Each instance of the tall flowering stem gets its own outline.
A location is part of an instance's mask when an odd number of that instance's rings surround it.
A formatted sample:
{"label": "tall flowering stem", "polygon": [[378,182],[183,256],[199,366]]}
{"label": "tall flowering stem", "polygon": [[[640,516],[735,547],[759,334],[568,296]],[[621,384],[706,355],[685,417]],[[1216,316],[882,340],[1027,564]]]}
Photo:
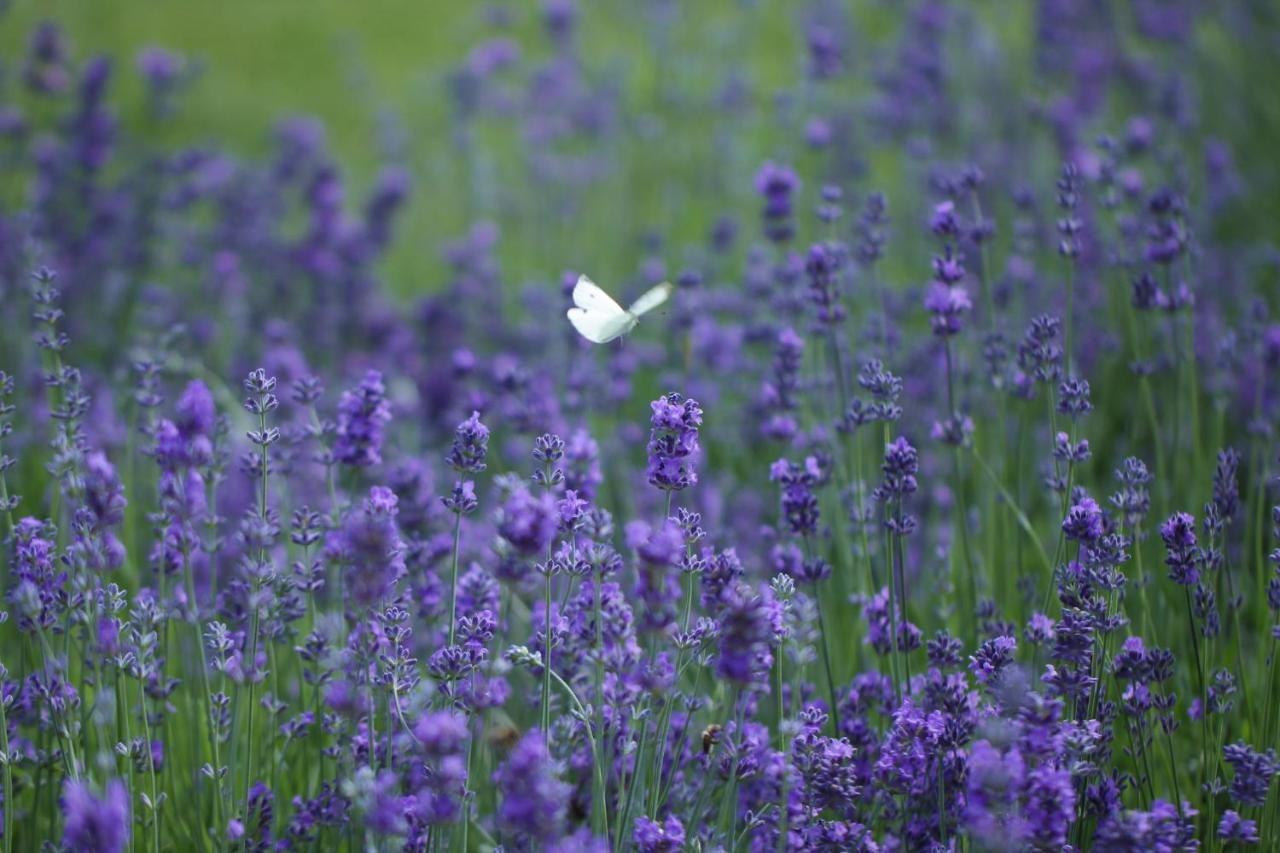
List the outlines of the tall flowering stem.
{"label": "tall flowering stem", "polygon": [[[6,474],[9,468],[15,464],[15,460],[4,453],[3,448],[4,439],[10,435],[13,427],[11,418],[15,410],[14,404],[10,401],[14,388],[14,377],[0,370],[0,511],[5,521],[5,539],[11,537],[14,531],[13,511],[20,500],[18,496],[10,494]],[[8,560],[6,552],[6,565]]]}
{"label": "tall flowering stem", "polygon": [[799,569],[800,579],[810,582],[817,614],[821,644],[821,655],[826,677],[832,716],[837,732],[839,728],[838,704],[836,700],[836,684],[831,665],[831,651],[819,586],[820,582],[830,576],[831,569],[827,562],[813,555],[812,538],[817,533],[820,510],[814,490],[822,475],[817,459],[811,455],[801,463],[795,463],[781,458],[770,467],[770,479],[781,486],[781,511],[785,525],[792,534],[800,536],[803,543],[804,559]]}
{"label": "tall flowering stem", "polygon": [[971,420],[960,414],[956,404],[953,356],[951,344],[951,335],[943,335],[946,374],[948,415],[946,420],[935,424],[933,428],[933,437],[951,447],[952,465],[952,487],[956,497],[956,527],[959,533],[965,573],[964,587],[967,593],[966,611],[963,621],[970,632],[970,640],[977,642],[977,632],[974,622],[977,605],[976,575],[969,538],[969,527],[967,494],[961,474],[960,459],[961,448],[967,445],[973,428]]}
{"label": "tall flowering stem", "polygon": [[846,311],[841,301],[840,288],[840,279],[847,261],[848,250],[842,243],[816,243],[810,247],[806,262],[810,285],[810,298],[815,307],[817,328],[824,333],[831,349],[832,369],[835,377],[839,406],[838,412],[844,412],[848,404],[847,378],[843,367],[839,337],[836,332],[844,323]]}
{"label": "tall flowering stem", "polygon": [[1175,512],[1160,526],[1160,534],[1166,549],[1165,561],[1170,579],[1183,588],[1187,619],[1196,677],[1197,700],[1201,703],[1200,716],[1202,737],[1200,746],[1202,774],[1208,772],[1207,752],[1209,741],[1206,684],[1197,628],[1191,594],[1192,588],[1198,584],[1200,577],[1201,552],[1197,545],[1194,517],[1184,512]]}
{"label": "tall flowering stem", "polygon": [[[480,473],[486,469],[487,450],[490,434],[489,430],[480,420],[478,412],[474,412],[456,427],[453,445],[446,458],[449,465],[460,475]],[[463,515],[474,512],[478,505],[473,481],[458,478],[453,488],[452,494],[444,499],[445,506],[455,515],[453,530],[451,558],[448,635],[448,645],[454,645],[456,633],[457,591],[461,521]]]}
{"label": "tall flowering stem", "polygon": [[[705,531],[701,528],[701,514],[681,508],[676,517],[670,520],[678,524],[684,540],[684,555],[679,567],[684,578],[685,594],[683,613],[675,639],[677,654],[675,667],[677,683],[689,660],[686,655],[696,644],[697,633],[690,631],[696,582],[699,574],[704,570],[708,562],[697,553],[697,543],[703,539]],[[662,762],[660,753],[655,768],[656,783],[650,787],[649,814],[656,814],[664,799]],[[666,743],[674,703],[666,700],[660,712],[658,730],[658,743]],[[737,554],[722,554],[714,560],[728,562]]]}
{"label": "tall flowering stem", "polygon": [[[306,430],[319,446],[319,450],[314,454],[314,460],[323,466],[325,473],[325,487],[329,503],[329,523],[331,527],[337,527],[340,509],[337,492],[335,468],[338,462],[335,452],[335,444],[337,436],[337,423],[321,418],[316,404],[324,391],[324,385],[318,377],[308,375],[301,377],[294,382],[292,389],[293,402],[306,408],[308,419]],[[330,595],[337,595],[337,582],[331,582]]]}
{"label": "tall flowering stem", "polygon": [[[36,344],[46,355],[40,356],[46,367],[44,380],[49,411],[59,422],[52,444],[54,450],[53,473],[58,474],[62,462],[59,458],[64,452],[73,450],[70,431],[74,426],[74,417],[68,417],[67,381],[74,380],[78,385],[78,375],[73,369],[69,372],[63,367],[62,354],[69,342],[66,333],[58,328],[64,314],[58,306],[59,291],[54,285],[58,275],[53,271],[43,267],[32,273],[33,287],[32,299],[36,307],[31,316],[38,328],[35,337]],[[61,526],[61,512],[62,488],[53,490],[50,518],[54,526]]]}
{"label": "tall flowering stem", "polygon": [[1273,570],[1266,586],[1268,607],[1272,615],[1273,623],[1268,654],[1265,659],[1267,672],[1266,677],[1265,708],[1262,727],[1263,743],[1272,743],[1275,736],[1273,729],[1277,721],[1273,706],[1276,690],[1277,672],[1280,668],[1277,653],[1280,640],[1280,616],[1280,504],[1271,508],[1272,535],[1275,546],[1269,556]]}
{"label": "tall flowering stem", "polygon": [[[903,387],[902,379],[888,371],[879,359],[869,359],[860,369],[857,379],[858,385],[871,395],[871,401],[858,398],[852,400],[837,425],[838,432],[856,434],[862,427],[882,423],[883,443],[887,446],[890,441],[890,426],[902,417],[902,408],[899,403]],[[875,573],[875,562],[867,533],[870,519],[866,505],[867,492],[863,474],[863,446],[857,447],[856,472],[857,485],[855,513],[862,547],[867,565],[867,595],[874,595],[879,588]]]}
{"label": "tall flowering stem", "polygon": [[[917,451],[904,436],[900,436],[886,445],[882,466],[883,480],[872,495],[884,508],[884,526],[886,533],[890,599],[890,614],[891,628],[890,649],[895,661],[902,650],[905,625],[900,630],[898,620],[906,615],[906,593],[901,562],[902,545],[898,540],[914,531],[916,523],[914,517],[903,511],[903,499],[919,489],[916,477],[919,467]],[[904,658],[901,672],[908,688],[910,681],[910,665]],[[898,591],[903,598],[899,615]]]}
{"label": "tall flowering stem", "polygon": [[1063,216],[1056,222],[1060,237],[1058,250],[1067,263],[1065,325],[1065,354],[1069,369],[1074,360],[1073,344],[1075,269],[1081,250],[1080,235],[1084,225],[1077,215],[1080,199],[1080,172],[1074,163],[1065,163],[1057,183],[1057,200]]}
{"label": "tall flowering stem", "polygon": [[268,510],[268,480],[270,471],[269,448],[281,438],[279,428],[268,426],[268,416],[278,408],[278,400],[274,393],[276,378],[267,376],[265,370],[260,368],[251,372],[244,382],[244,386],[249,395],[245,402],[245,409],[257,418],[257,429],[249,431],[248,438],[258,449],[258,469],[259,479],[257,500],[259,545],[256,566],[252,566],[248,601],[250,616],[249,635],[246,639],[249,654],[246,662],[247,694],[246,754],[244,778],[244,814],[246,819],[250,812],[250,799],[254,769],[254,724],[255,694],[258,677],[257,662],[260,609],[259,594],[262,575],[267,569],[270,520]]}
{"label": "tall flowering stem", "polygon": [[602,587],[604,575],[603,561],[593,561],[593,594],[592,611],[594,628],[594,718],[597,771],[593,776],[593,786],[597,788],[593,796],[593,828],[602,830],[604,835],[608,837],[607,802],[607,784],[603,776],[602,745],[604,734],[604,649],[602,615]]}
{"label": "tall flowering stem", "polygon": [[543,679],[540,724],[549,742],[550,738],[551,717],[550,709],[553,631],[551,610],[552,598],[552,579],[551,564],[547,563],[544,579],[544,613],[545,625],[544,630]]}
{"label": "tall flowering stem", "polygon": [[2,766],[4,804],[3,823],[3,853],[11,853],[13,834],[13,814],[14,810],[12,765],[13,757],[10,752],[10,744],[8,730],[7,704],[3,692],[3,685],[8,676],[8,669],[0,663],[0,746]]}
{"label": "tall flowering stem", "polygon": [[971,630],[972,639],[977,639],[972,624],[977,602],[975,573],[969,540],[967,499],[959,462],[959,450],[968,440],[973,425],[968,419],[961,416],[957,407],[952,347],[950,342],[963,328],[964,319],[972,309],[968,289],[964,284],[967,274],[962,255],[949,242],[958,238],[960,229],[954,210],[954,202],[946,201],[936,206],[931,221],[931,230],[946,241],[940,254],[932,260],[933,279],[924,300],[934,336],[942,341],[945,364],[947,414],[945,420],[934,424],[933,437],[952,447],[952,488],[956,496],[957,508],[955,524],[959,533],[966,578],[964,585],[967,592],[965,623]]}
{"label": "tall flowering stem", "polygon": [[969,230],[969,235],[973,242],[978,244],[980,256],[979,287],[984,309],[987,331],[993,334],[996,330],[996,322],[994,302],[990,279],[991,271],[988,246],[994,234],[994,222],[984,217],[980,190],[985,180],[985,176],[980,168],[973,164],[965,169],[960,178],[960,186],[969,193],[973,217],[972,226]]}
{"label": "tall flowering stem", "polygon": [[858,259],[866,275],[869,289],[878,292],[880,314],[878,335],[882,359],[887,361],[889,357],[890,325],[888,300],[889,286],[885,283],[877,281],[877,264],[883,258],[889,222],[886,197],[880,192],[872,192],[867,197],[856,225],[857,236],[856,249]]}
{"label": "tall flowering stem", "polygon": [[[212,718],[213,709],[201,617],[196,587],[193,546],[201,546],[195,530],[201,511],[205,516],[204,523],[216,529],[216,504],[207,501],[202,508],[198,502],[205,499],[205,484],[215,476],[215,451],[213,442],[217,421],[216,407],[209,388],[200,380],[192,380],[184,390],[175,407],[174,421],[160,421],[156,433],[156,459],[161,468],[161,489],[166,528],[170,536],[180,542],[180,571],[185,582],[187,610],[185,618],[189,622],[198,654],[200,692],[198,713],[209,744],[213,767],[221,768],[220,749]],[[222,807],[221,777],[216,777],[214,804],[215,821],[220,824]]]}
{"label": "tall flowering stem", "polygon": [[[552,668],[553,627],[552,618],[552,586],[555,563],[552,554],[555,542],[555,535],[546,536],[546,561],[544,565],[544,611],[545,629],[542,707],[541,723],[549,744],[551,722],[550,707]],[[564,481],[564,471],[558,465],[564,454],[564,441],[559,437],[548,433],[536,438],[533,456],[540,465],[533,478],[535,483],[544,487],[548,499]]]}

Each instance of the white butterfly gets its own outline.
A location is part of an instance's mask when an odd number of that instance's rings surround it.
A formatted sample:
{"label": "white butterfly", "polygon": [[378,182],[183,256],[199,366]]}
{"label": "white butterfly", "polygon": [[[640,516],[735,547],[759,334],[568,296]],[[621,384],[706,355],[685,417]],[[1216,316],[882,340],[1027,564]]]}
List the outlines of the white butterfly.
{"label": "white butterfly", "polygon": [[597,344],[609,342],[633,330],[641,317],[666,301],[673,291],[673,286],[667,282],[657,285],[643,294],[628,308],[624,309],[597,285],[584,275],[579,277],[572,294],[575,307],[568,309],[567,317],[576,330],[586,339]]}

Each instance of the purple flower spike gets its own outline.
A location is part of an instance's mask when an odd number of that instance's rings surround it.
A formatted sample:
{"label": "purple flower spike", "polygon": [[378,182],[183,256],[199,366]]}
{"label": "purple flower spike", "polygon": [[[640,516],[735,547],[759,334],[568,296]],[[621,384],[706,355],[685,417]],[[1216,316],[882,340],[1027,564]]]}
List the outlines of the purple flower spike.
{"label": "purple flower spike", "polygon": [[101,796],[96,795],[84,782],[68,781],[63,791],[61,806],[65,819],[62,843],[70,851],[77,853],[118,853],[126,848],[130,834],[130,798],[125,785],[121,780],[115,779],[109,782]]}
{"label": "purple flower spike", "polygon": [[338,407],[337,422],[337,436],[333,451],[336,461],[355,467],[369,467],[380,463],[384,427],[391,418],[390,404],[386,399],[381,373],[370,369],[358,387],[343,393]]}
{"label": "purple flower spike", "polygon": [[398,500],[393,492],[385,487],[374,486],[360,508],[349,515],[341,527],[329,534],[326,549],[327,556],[345,568],[344,581],[348,593],[358,605],[373,606],[382,601],[405,571],[404,544],[400,536],[396,522]]}
{"label": "purple flower spike", "polygon": [[651,428],[648,446],[648,480],[651,485],[666,491],[679,491],[696,484],[698,479],[694,464],[700,452],[699,431],[702,424],[702,409],[697,401],[672,392],[652,402]]}
{"label": "purple flower spike", "polygon": [[640,853],[678,853],[684,849],[686,835],[683,823],[674,815],[669,815],[662,824],[643,816],[637,819],[633,839]]}
{"label": "purple flower spike", "polygon": [[540,731],[531,729],[516,745],[492,777],[500,792],[497,818],[499,826],[506,832],[543,842],[557,838],[564,825],[571,787],[560,780],[558,767],[552,758]]}
{"label": "purple flower spike", "polygon": [[793,217],[793,195],[800,187],[799,179],[790,167],[766,161],[755,176],[755,189],[765,201],[763,214],[765,235],[770,241],[781,244],[790,241],[795,234],[795,227]]}
{"label": "purple flower spike", "polygon": [[1165,562],[1168,567],[1170,579],[1181,585],[1195,585],[1199,578],[1199,559],[1194,517],[1184,512],[1177,512],[1170,516],[1160,527],[1160,534],[1167,550]]}

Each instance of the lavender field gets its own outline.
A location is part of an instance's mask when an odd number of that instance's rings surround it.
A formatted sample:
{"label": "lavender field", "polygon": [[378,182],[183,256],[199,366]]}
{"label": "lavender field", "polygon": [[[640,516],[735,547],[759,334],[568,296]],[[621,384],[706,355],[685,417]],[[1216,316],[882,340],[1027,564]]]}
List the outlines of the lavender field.
{"label": "lavender field", "polygon": [[1269,2],[756,0],[545,2],[367,7],[318,4],[294,29],[288,4],[151,16],[137,3],[0,7],[0,851],[1091,851],[1280,850],[1280,439],[1280,99],[1280,8]]}

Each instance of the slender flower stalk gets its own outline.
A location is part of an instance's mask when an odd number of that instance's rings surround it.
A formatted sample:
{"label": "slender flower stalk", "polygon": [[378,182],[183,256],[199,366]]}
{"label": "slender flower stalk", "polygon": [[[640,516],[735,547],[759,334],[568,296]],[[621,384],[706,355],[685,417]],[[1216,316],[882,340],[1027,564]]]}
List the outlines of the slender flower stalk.
{"label": "slender flower stalk", "polygon": [[250,811],[250,797],[254,776],[254,750],[255,740],[254,719],[256,686],[260,677],[257,662],[259,637],[260,605],[258,600],[262,579],[269,570],[268,546],[272,524],[268,510],[268,484],[270,469],[269,448],[281,439],[279,428],[268,426],[268,416],[278,408],[278,400],[274,393],[276,379],[260,368],[251,372],[245,381],[244,386],[249,395],[245,402],[246,411],[257,418],[257,428],[248,433],[249,440],[258,448],[258,468],[257,519],[259,526],[258,535],[257,564],[251,567],[248,597],[249,617],[249,633],[246,639],[247,650],[246,671],[247,687],[245,739],[246,749],[243,789],[244,814],[247,818]]}
{"label": "slender flower stalk", "polygon": [[[478,412],[473,412],[469,418],[458,424],[455,434],[453,445],[445,461],[461,476],[467,474],[477,474],[485,470],[490,430],[480,421]],[[446,507],[455,514],[451,558],[448,636],[448,645],[454,645],[456,634],[459,551],[462,515],[474,512],[478,506],[473,481],[460,479],[455,482],[451,495],[443,499]]]}
{"label": "slender flower stalk", "polygon": [[552,656],[553,638],[552,613],[552,576],[549,555],[545,572],[544,581],[544,613],[545,625],[544,630],[543,681],[540,724],[545,736],[550,742],[551,712],[551,684],[553,660]]}
{"label": "slender flower stalk", "polygon": [[12,769],[13,757],[10,750],[9,732],[7,709],[7,699],[3,694],[3,685],[8,676],[7,668],[0,664],[0,752],[3,765],[0,771],[3,776],[4,813],[3,820],[3,853],[11,853],[13,838],[13,816],[14,807]]}
{"label": "slender flower stalk", "polygon": [[[20,500],[19,496],[10,494],[6,472],[15,464],[16,460],[6,454],[3,447],[5,439],[12,433],[13,427],[12,419],[15,411],[15,404],[10,402],[14,389],[14,377],[0,370],[0,506],[5,522],[5,539],[12,537],[15,528],[13,512]],[[5,565],[8,566],[8,554],[5,553]],[[7,585],[7,577],[0,582]]]}

